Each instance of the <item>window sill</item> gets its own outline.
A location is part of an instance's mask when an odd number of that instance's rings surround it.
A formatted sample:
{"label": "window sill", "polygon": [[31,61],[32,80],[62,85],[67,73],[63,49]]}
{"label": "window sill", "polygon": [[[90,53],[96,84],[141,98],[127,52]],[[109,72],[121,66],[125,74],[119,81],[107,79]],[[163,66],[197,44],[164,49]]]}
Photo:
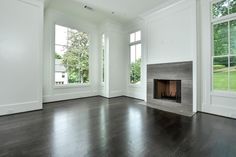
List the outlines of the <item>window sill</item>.
{"label": "window sill", "polygon": [[128,86],[132,88],[140,88],[141,86],[141,82],[134,84],[130,84],[130,82]]}
{"label": "window sill", "polygon": [[73,88],[79,88],[88,87],[91,85],[88,83],[84,83],[86,84],[75,84],[61,85],[54,85],[54,87],[52,88],[56,89],[60,89]]}
{"label": "window sill", "polygon": [[236,98],[236,92],[228,91],[212,91],[211,94],[211,96],[216,96],[230,98]]}

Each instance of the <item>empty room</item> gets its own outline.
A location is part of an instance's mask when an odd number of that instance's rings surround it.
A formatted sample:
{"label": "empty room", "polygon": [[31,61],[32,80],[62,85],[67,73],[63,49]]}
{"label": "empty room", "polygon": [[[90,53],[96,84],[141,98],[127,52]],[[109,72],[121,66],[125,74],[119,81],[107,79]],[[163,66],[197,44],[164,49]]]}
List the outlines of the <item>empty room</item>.
{"label": "empty room", "polygon": [[236,0],[63,0],[0,0],[0,140],[0,157],[236,157]]}

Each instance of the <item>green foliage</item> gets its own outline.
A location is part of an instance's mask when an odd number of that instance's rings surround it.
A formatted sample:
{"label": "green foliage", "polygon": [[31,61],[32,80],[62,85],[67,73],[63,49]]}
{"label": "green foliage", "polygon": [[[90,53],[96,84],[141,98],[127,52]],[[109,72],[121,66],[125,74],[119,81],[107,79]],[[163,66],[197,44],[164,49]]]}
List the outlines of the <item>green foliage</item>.
{"label": "green foliage", "polygon": [[62,59],[62,56],[60,55],[56,52],[55,53],[55,59]]}
{"label": "green foliage", "polygon": [[223,65],[213,65],[214,70],[218,70],[226,67]]}
{"label": "green foliage", "polygon": [[130,77],[130,82],[133,84],[138,83],[140,81],[141,77],[141,59],[136,60],[134,63],[131,64]]}
{"label": "green foliage", "polygon": [[230,21],[230,50],[231,54],[236,54],[236,20],[232,20],[234,21]]}
{"label": "green foliage", "polygon": [[221,1],[220,1],[216,3],[214,3],[212,9],[212,13],[214,18],[221,17],[229,14],[236,13],[236,0],[223,0]]}
{"label": "green foliage", "polygon": [[235,13],[236,13],[236,0],[229,0],[229,12],[230,14]]}
{"label": "green foliage", "polygon": [[64,54],[63,59],[63,64],[65,65],[68,75],[69,83],[87,83],[89,80],[89,53],[88,55],[89,49],[89,42],[87,33],[70,30],[69,32],[68,43],[69,43],[67,52]]}
{"label": "green foliage", "polygon": [[[233,20],[229,22],[225,22],[217,24],[216,23],[213,27],[214,35],[214,56],[225,55],[229,54],[228,49],[229,44],[230,46],[230,53],[232,54],[236,54],[236,20]],[[228,9],[230,14],[235,13],[236,13],[236,0],[225,0],[223,1],[218,2],[214,4],[213,5],[213,17],[220,17],[226,15],[228,15]],[[230,44],[228,41],[228,34],[230,34]]]}
{"label": "green foliage", "polygon": [[216,57],[218,58],[214,58],[214,67],[216,65],[218,66],[222,65],[220,66],[228,67],[228,57]]}
{"label": "green foliage", "polygon": [[228,22],[224,22],[226,23],[222,23],[214,25],[214,55],[216,56],[223,55],[227,55],[228,53]]}
{"label": "green foliage", "polygon": [[225,0],[218,2],[214,4],[213,5],[213,10],[212,8],[213,13],[213,17],[220,17],[228,14],[228,9],[227,5],[228,7],[227,3],[228,5],[228,0]]}
{"label": "green foliage", "polygon": [[236,71],[232,71],[230,74],[229,83],[230,87],[228,89],[228,72],[227,72],[221,71],[223,72],[218,72],[214,73],[213,82],[214,87],[213,85],[214,90],[226,90],[230,89],[232,91],[236,91]]}

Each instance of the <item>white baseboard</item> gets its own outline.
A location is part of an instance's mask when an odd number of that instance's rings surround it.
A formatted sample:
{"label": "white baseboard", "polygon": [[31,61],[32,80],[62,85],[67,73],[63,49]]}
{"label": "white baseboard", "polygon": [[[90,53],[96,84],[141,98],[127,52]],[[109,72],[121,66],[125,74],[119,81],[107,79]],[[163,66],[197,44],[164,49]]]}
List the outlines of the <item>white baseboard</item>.
{"label": "white baseboard", "polygon": [[110,98],[122,96],[126,95],[124,94],[126,93],[120,90],[116,90],[118,91],[111,91],[109,97]]}
{"label": "white baseboard", "polygon": [[30,111],[39,110],[43,108],[41,101],[32,101],[30,102],[16,103],[14,104],[0,105],[0,113],[1,117],[2,115],[6,115],[18,113]]}
{"label": "white baseboard", "polygon": [[145,100],[143,93],[137,92],[133,93],[135,92],[128,92],[124,95],[126,96],[138,99]]}
{"label": "white baseboard", "polygon": [[47,95],[43,96],[43,102],[46,103],[58,101],[60,101],[74,99],[86,97],[96,96],[100,94],[96,91],[90,92],[92,91],[85,91],[87,92],[83,92],[67,93],[61,94]]}
{"label": "white baseboard", "polygon": [[217,105],[212,105],[202,104],[202,105],[199,111],[205,112],[208,113],[217,115],[222,116],[228,117],[231,118],[236,118],[236,107],[234,108],[228,108]]}

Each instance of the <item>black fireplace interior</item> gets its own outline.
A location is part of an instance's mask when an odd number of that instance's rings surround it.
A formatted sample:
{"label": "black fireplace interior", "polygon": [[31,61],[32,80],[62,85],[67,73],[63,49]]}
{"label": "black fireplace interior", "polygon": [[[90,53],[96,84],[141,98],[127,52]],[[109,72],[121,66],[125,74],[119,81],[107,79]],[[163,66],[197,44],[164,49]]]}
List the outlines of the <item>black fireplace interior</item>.
{"label": "black fireplace interior", "polygon": [[154,79],[154,99],[160,99],[176,101],[177,103],[181,103],[181,80],[164,80]]}

